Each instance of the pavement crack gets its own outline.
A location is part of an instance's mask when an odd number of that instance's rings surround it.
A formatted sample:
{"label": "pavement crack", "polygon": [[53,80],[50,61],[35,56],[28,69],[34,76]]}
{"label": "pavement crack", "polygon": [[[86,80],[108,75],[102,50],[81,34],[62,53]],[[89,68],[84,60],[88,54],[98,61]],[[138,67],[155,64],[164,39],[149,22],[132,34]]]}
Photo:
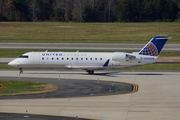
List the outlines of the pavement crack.
{"label": "pavement crack", "polygon": [[71,98],[69,99],[68,100],[62,108],[58,114],[59,116],[60,114],[68,104],[70,102]]}

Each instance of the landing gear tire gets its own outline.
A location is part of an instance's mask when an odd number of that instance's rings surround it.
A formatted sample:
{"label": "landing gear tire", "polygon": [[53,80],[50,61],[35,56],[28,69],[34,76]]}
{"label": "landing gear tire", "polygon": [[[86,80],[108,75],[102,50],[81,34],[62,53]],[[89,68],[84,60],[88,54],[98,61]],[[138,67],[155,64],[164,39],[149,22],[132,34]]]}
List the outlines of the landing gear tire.
{"label": "landing gear tire", "polygon": [[88,70],[86,71],[90,74],[94,74],[94,70]]}
{"label": "landing gear tire", "polygon": [[21,71],[18,73],[22,74],[23,72],[22,68],[18,69]]}

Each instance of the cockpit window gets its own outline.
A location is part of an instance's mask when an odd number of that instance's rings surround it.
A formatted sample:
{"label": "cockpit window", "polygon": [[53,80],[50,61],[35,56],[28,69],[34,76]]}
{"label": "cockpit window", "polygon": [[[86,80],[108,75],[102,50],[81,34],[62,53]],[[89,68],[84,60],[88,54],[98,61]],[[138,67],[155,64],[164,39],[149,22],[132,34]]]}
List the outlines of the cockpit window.
{"label": "cockpit window", "polygon": [[28,56],[26,55],[23,55],[19,56],[19,58],[28,58]]}

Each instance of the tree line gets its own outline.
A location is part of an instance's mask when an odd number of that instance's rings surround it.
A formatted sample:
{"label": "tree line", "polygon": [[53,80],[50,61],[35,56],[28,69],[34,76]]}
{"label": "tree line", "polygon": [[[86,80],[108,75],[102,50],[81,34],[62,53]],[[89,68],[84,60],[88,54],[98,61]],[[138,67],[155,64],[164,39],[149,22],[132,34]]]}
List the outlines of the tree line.
{"label": "tree line", "polygon": [[52,21],[71,22],[69,21],[78,22],[108,22],[127,21],[131,22],[144,21],[172,21],[180,19],[180,0],[0,0],[0,21]]}

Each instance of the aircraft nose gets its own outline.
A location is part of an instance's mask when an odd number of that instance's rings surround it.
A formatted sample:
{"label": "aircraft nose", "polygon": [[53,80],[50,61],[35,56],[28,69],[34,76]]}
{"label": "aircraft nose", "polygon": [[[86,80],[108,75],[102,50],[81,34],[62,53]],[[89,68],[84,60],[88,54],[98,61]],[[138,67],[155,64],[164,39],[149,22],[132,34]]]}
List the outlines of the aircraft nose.
{"label": "aircraft nose", "polygon": [[17,65],[16,61],[12,60],[14,61],[11,61],[7,64],[10,66],[16,67]]}

